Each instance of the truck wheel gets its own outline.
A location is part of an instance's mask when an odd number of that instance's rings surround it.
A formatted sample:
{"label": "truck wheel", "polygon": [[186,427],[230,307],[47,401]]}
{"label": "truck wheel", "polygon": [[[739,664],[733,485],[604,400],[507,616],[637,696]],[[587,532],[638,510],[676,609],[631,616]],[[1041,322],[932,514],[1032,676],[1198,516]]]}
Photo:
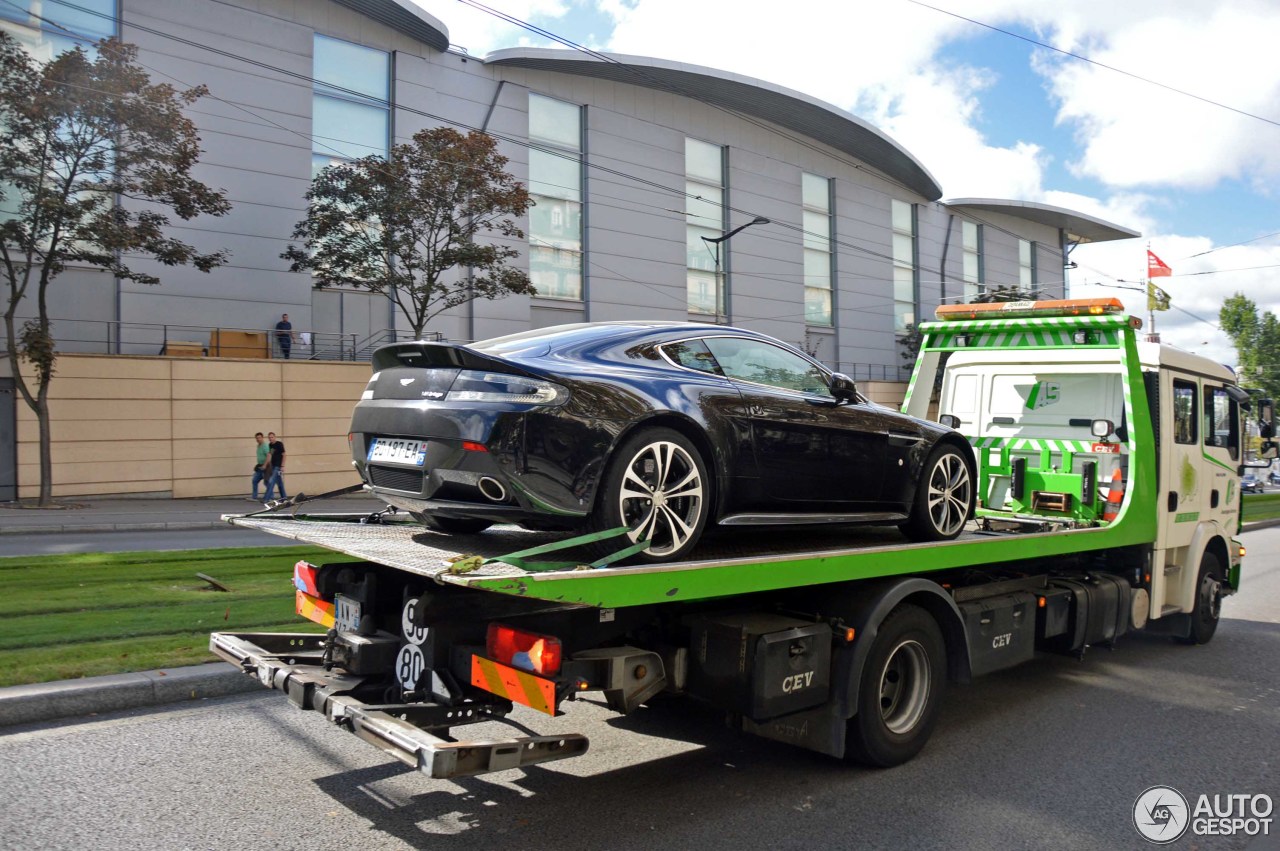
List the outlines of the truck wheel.
{"label": "truck wheel", "polygon": [[[652,545],[632,559],[641,563],[676,560],[688,554],[697,543],[706,525],[711,506],[709,477],[706,466],[697,449],[687,437],[670,428],[649,428],[640,431],[625,440],[612,456],[590,525],[599,531],[625,525],[631,530],[628,536],[634,544],[647,537]],[[595,550],[618,551],[624,545],[615,539],[601,543]]]}
{"label": "truck wheel", "polygon": [[945,685],[945,647],[940,629],[931,615],[917,606],[901,605],[892,611],[880,626],[861,673],[857,714],[848,721],[846,756],[860,763],[875,767],[890,767],[909,761],[924,747],[936,722]]}
{"label": "truck wheel", "polygon": [[1207,551],[1202,558],[1197,584],[1197,594],[1195,607],[1191,614],[1191,631],[1187,637],[1177,639],[1182,643],[1192,645],[1207,644],[1215,634],[1219,621],[1222,597],[1221,588],[1221,568],[1217,556]]}
{"label": "truck wheel", "polygon": [[478,534],[493,525],[491,521],[479,519],[466,519],[432,516],[419,513],[413,513],[413,517],[428,528],[448,534],[464,535],[469,534]]}
{"label": "truck wheel", "polygon": [[972,476],[968,463],[956,448],[947,444],[939,444],[925,462],[916,490],[909,519],[899,527],[912,541],[934,541],[954,539],[959,535],[973,510],[975,495]]}

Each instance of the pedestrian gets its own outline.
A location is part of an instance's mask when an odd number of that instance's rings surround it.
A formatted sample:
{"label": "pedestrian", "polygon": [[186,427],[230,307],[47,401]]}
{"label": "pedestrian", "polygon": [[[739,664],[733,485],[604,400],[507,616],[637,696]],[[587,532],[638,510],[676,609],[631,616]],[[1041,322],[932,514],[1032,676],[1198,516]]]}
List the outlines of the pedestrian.
{"label": "pedestrian", "polygon": [[259,502],[258,487],[260,482],[268,482],[270,477],[269,460],[270,448],[264,437],[263,433],[259,432],[255,434],[256,448],[256,459],[253,469],[251,501]]}
{"label": "pedestrian", "polygon": [[288,499],[284,486],[283,477],[286,452],[284,443],[278,440],[274,432],[268,433],[267,437],[270,453],[267,463],[271,468],[266,487],[266,498],[270,501],[273,485],[277,490],[279,499]]}
{"label": "pedestrian", "polygon": [[277,340],[283,359],[290,359],[291,350],[293,339],[292,327],[287,313],[282,315],[282,319],[275,326]]}

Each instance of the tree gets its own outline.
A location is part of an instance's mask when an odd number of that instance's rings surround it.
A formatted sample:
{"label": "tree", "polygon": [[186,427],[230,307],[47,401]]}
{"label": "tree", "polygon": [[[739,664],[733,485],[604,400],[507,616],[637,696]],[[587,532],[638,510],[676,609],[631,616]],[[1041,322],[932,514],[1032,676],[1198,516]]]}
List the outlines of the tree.
{"label": "tree", "polygon": [[1237,351],[1237,372],[1243,385],[1261,388],[1272,399],[1280,397],[1280,321],[1269,310],[1259,315],[1256,303],[1240,292],[1225,300],[1219,314],[1220,326],[1231,340]]}
{"label": "tree", "polygon": [[386,160],[375,155],[325,168],[314,180],[307,194],[307,218],[298,223],[293,236],[304,244],[290,247],[281,257],[291,261],[292,272],[311,271],[317,287],[348,286],[386,294],[394,300],[420,339],[428,322],[439,313],[478,298],[491,300],[513,294],[535,293],[527,274],[507,264],[520,253],[511,247],[476,242],[481,231],[521,239],[525,236],[512,217],[523,215],[532,203],[526,188],[504,170],[508,159],[497,153],[495,139],[476,130],[464,135],[451,128],[442,127],[415,133],[411,143],[393,145]]}
{"label": "tree", "polygon": [[[69,264],[103,268],[118,278],[150,284],[160,283],[158,276],[128,267],[124,258],[143,254],[167,266],[191,264],[206,273],[226,260],[224,252],[198,253],[194,247],[167,235],[166,208],[185,221],[201,214],[224,215],[231,207],[222,195],[190,176],[201,152],[196,128],[181,110],[207,93],[203,86],[180,92],[165,84],[152,85],[146,73],[134,63],[137,48],[113,39],[100,40],[90,52],[78,47],[42,64],[29,55],[15,39],[0,31],[0,259],[8,289],[4,317],[9,366],[22,399],[37,415],[40,451],[40,505],[51,504],[52,478],[48,398],[56,360],[56,343],[47,309],[48,289]],[[19,306],[28,298],[35,303],[34,317],[18,325]],[[18,367],[23,360],[32,366],[33,378],[25,378]]]}

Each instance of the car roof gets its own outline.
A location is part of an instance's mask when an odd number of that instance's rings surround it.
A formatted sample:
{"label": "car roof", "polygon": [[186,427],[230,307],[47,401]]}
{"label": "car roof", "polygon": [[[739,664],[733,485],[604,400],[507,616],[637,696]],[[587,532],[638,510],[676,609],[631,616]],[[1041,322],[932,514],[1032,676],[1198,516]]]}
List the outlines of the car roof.
{"label": "car roof", "polygon": [[475,350],[498,355],[546,351],[613,339],[624,340],[668,329],[689,332],[739,333],[747,336],[761,337],[757,332],[715,324],[687,321],[635,320],[631,321],[608,321],[566,324],[531,330],[472,343],[468,347]]}

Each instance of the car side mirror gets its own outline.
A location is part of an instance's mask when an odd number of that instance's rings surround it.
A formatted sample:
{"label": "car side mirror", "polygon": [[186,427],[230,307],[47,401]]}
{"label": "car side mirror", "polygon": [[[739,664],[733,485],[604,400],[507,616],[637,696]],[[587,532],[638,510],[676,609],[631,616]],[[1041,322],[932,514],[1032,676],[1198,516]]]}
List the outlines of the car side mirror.
{"label": "car side mirror", "polygon": [[829,385],[830,392],[837,402],[851,402],[857,399],[857,390],[855,380],[842,373],[836,372],[831,374]]}
{"label": "car side mirror", "polygon": [[948,428],[955,429],[959,428],[961,421],[959,417],[953,414],[942,414],[939,419],[939,423]]}
{"label": "car side mirror", "polygon": [[1115,425],[1110,419],[1092,419],[1091,426],[1091,434],[1096,437],[1104,440],[1114,433],[1115,429]]}

